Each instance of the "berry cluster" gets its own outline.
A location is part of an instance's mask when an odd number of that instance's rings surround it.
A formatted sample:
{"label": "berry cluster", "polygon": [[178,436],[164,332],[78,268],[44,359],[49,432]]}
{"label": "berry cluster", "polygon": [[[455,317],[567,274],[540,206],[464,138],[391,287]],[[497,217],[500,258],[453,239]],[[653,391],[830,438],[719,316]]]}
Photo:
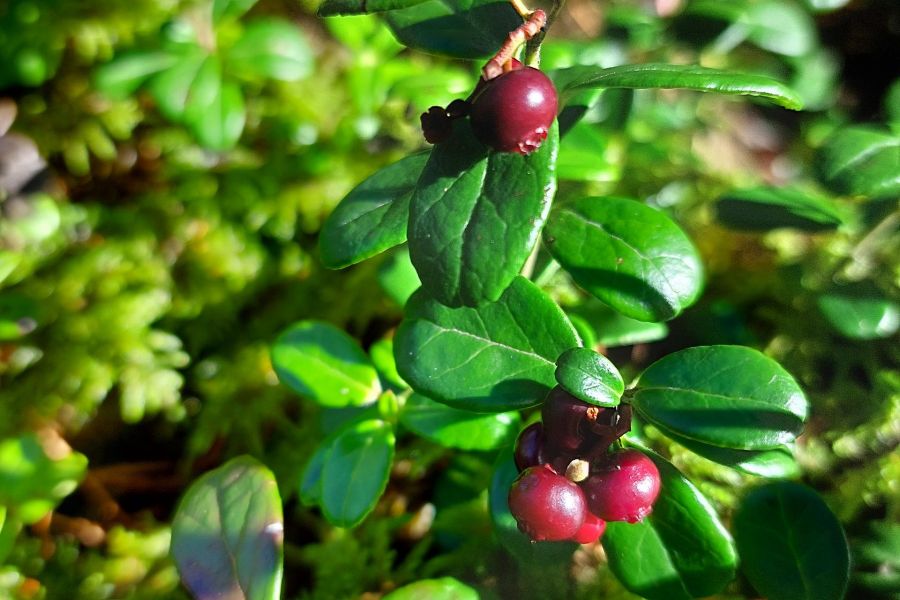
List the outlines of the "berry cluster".
{"label": "berry cluster", "polygon": [[547,397],[542,408],[542,422],[534,423],[522,431],[516,443],[515,462],[520,474],[511,487],[508,499],[510,510],[522,531],[536,541],[554,541],[571,540],[581,543],[590,543],[599,539],[608,521],[638,522],[649,514],[660,490],[660,476],[655,464],[643,453],[632,449],[611,451],[610,446],[631,428],[631,408],[625,404],[615,408],[602,408],[580,401],[561,388],[554,388]]}
{"label": "berry cluster", "polygon": [[557,94],[550,79],[543,73],[535,68],[523,66],[518,60],[510,59],[507,71],[492,79],[482,79],[468,100],[454,100],[446,108],[434,106],[420,116],[425,139],[431,143],[441,143],[451,135],[453,120],[469,115],[475,136],[483,143],[500,152],[516,152],[526,155],[538,149],[547,136],[550,127],[555,119],[558,106]]}

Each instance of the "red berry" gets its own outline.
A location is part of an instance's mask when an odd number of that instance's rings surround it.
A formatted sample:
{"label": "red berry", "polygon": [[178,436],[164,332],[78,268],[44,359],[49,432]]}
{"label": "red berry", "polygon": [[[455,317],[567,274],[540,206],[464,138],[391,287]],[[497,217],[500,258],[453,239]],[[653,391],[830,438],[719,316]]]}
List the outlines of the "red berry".
{"label": "red berry", "polygon": [[635,523],[649,515],[660,490],[660,477],[658,469],[651,459],[637,450],[630,449],[612,455],[600,471],[593,474],[581,484],[585,494],[590,512],[607,521],[624,521]]}
{"label": "red berry", "polygon": [[601,538],[606,528],[606,522],[588,511],[586,515],[584,523],[572,540],[580,544],[587,544],[596,542]]}
{"label": "red berry", "polygon": [[515,447],[514,456],[516,466],[520,472],[529,467],[536,466],[544,463],[543,452],[543,428],[541,422],[536,422],[525,428],[518,436]]}
{"label": "red berry", "polygon": [[578,533],[584,522],[587,512],[584,494],[578,485],[559,475],[547,465],[526,468],[512,484],[508,498],[510,511],[517,521],[519,529],[535,541],[558,541],[571,539]]}
{"label": "red berry", "polygon": [[500,152],[516,152],[526,155],[536,150],[547,137],[548,131],[556,116],[558,104],[556,91],[550,79],[540,71],[530,66],[509,71],[485,83],[483,91],[474,99],[470,113],[473,130],[480,141]]}

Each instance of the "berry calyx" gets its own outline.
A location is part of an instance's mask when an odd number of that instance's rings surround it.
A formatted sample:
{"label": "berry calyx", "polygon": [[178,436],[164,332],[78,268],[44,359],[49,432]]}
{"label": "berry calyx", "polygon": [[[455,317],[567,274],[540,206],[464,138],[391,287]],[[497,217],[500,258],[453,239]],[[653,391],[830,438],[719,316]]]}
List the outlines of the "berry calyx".
{"label": "berry calyx", "polygon": [[516,519],[519,529],[535,541],[559,541],[572,539],[580,530],[588,513],[584,494],[579,486],[560,475],[546,464],[525,469],[512,484],[508,497],[510,512]]}
{"label": "berry calyx", "polygon": [[525,428],[519,435],[516,441],[514,453],[514,458],[517,469],[521,472],[529,467],[537,466],[545,462],[543,455],[543,427],[540,422],[536,422]]}
{"label": "berry calyx", "polygon": [[470,106],[467,101],[460,99],[455,99],[445,108],[438,106],[431,106],[426,113],[421,114],[420,120],[424,136],[429,143],[436,144],[445,141],[452,133],[452,121],[468,115]]}
{"label": "berry calyx", "polygon": [[601,538],[606,528],[606,522],[590,512],[588,512],[581,527],[572,540],[580,544],[588,544],[596,542]]}
{"label": "berry calyx", "polygon": [[558,106],[557,94],[551,80],[540,71],[531,67],[521,67],[505,72],[493,79],[486,81],[484,88],[474,99],[471,107],[470,116],[474,133],[481,142],[501,152],[516,152],[525,155],[535,151],[547,137],[549,129],[555,119]]}
{"label": "berry calyx", "polygon": [[640,521],[650,513],[660,490],[660,477],[658,469],[651,459],[637,450],[629,449],[611,455],[606,463],[601,465],[597,471],[581,483],[590,512],[605,521],[625,521],[632,523]]}

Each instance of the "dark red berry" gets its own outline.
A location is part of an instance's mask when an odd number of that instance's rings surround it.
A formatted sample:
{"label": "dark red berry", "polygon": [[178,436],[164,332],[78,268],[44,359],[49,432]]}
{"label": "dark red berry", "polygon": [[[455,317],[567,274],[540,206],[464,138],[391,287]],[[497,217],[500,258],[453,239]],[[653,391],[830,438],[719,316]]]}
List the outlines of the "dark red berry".
{"label": "dark red berry", "polygon": [[470,114],[473,130],[480,141],[500,152],[516,152],[526,155],[536,150],[546,138],[550,127],[555,119],[558,105],[557,94],[550,79],[540,71],[531,67],[513,69],[485,83],[484,88],[475,98],[472,104]]}
{"label": "dark red berry", "polygon": [[606,522],[588,511],[586,515],[585,520],[578,532],[571,540],[581,544],[589,544],[598,541],[602,536],[606,528]]}
{"label": "dark red berry", "polygon": [[558,541],[572,539],[580,530],[584,522],[587,511],[584,494],[579,486],[560,475],[547,465],[526,468],[512,484],[508,497],[510,511],[515,518],[520,530],[535,541]]}
{"label": "dark red berry", "polygon": [[544,463],[543,454],[543,428],[541,422],[536,422],[522,430],[516,441],[514,456],[516,466],[520,472],[529,467],[536,466]]}
{"label": "dark red berry", "polygon": [[438,106],[431,106],[420,118],[422,128],[425,139],[430,143],[434,144],[442,142],[448,138],[452,132],[452,120],[447,113],[446,109]]}
{"label": "dark red berry", "polygon": [[607,521],[626,521],[632,523],[640,521],[649,514],[660,490],[660,477],[658,469],[651,459],[637,450],[629,449],[611,455],[606,463],[581,484],[585,494],[590,512],[598,517]]}

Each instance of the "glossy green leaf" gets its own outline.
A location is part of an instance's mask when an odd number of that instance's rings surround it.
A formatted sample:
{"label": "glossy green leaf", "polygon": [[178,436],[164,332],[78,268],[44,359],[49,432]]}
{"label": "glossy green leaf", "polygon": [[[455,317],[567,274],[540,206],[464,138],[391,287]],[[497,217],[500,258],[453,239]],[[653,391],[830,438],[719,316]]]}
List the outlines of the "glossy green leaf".
{"label": "glossy green leaf", "polygon": [[843,223],[844,219],[838,206],[828,199],[811,195],[801,191],[787,188],[759,187],[732,191],[720,197],[715,205],[717,220],[724,225],[733,229],[751,231],[765,231],[778,228],[793,228],[811,232],[835,229]]}
{"label": "glossy green leaf", "polygon": [[98,91],[114,99],[122,99],[134,93],[148,78],[173,66],[179,61],[179,56],[163,51],[151,51],[125,54],[98,68],[94,74],[94,85]]}
{"label": "glossy green leaf", "polygon": [[604,356],[588,348],[572,348],[561,355],[558,359],[555,374],[556,380],[566,391],[585,402],[604,407],[613,407],[618,405],[625,388],[623,379],[613,363]]}
{"label": "glossy green leaf", "polygon": [[479,412],[500,412],[537,405],[555,384],[555,361],[566,349],[581,345],[576,332],[559,307],[537,287],[521,276],[514,280],[499,301],[474,308],[450,308],[431,298],[422,290],[413,295],[406,307],[406,318],[399,327],[394,340],[397,363],[401,375],[416,391],[454,407]]}
{"label": "glossy green leaf", "polygon": [[342,527],[352,527],[358,524],[369,514],[386,487],[394,455],[394,433],[389,424],[376,418],[357,423],[341,431],[334,439],[323,466],[320,503],[327,520],[334,525]]}
{"label": "glossy green leaf", "polygon": [[383,338],[370,346],[369,351],[370,356],[375,367],[379,373],[388,384],[402,390],[409,387],[399,374],[394,357],[393,343],[393,339],[389,338]]}
{"label": "glossy green leaf", "polygon": [[368,357],[355,340],[341,330],[327,323],[312,321],[301,321],[289,327],[275,341],[271,353],[273,366],[281,382],[299,394],[311,398],[323,406],[332,407],[360,406],[373,403],[381,392],[378,376]]}
{"label": "glossy green leaf", "polygon": [[551,213],[544,231],[544,239],[551,254],[570,273],[577,284],[614,309],[632,318],[647,321],[661,321],[671,319],[696,300],[700,293],[703,281],[703,270],[698,253],[684,232],[664,213],[636,201],[617,197],[587,197],[559,207]]}
{"label": "glossy green leaf", "polygon": [[197,599],[227,598],[237,600],[278,600],[281,595],[283,552],[283,519],[281,502],[276,481],[269,469],[251,457],[244,456],[234,459],[197,479],[188,489],[180,502],[173,520],[171,551],[184,584]]}
{"label": "glossy green leaf", "polygon": [[817,303],[820,310],[830,324],[842,335],[851,339],[866,340],[890,337],[900,329],[900,304],[886,297],[877,290],[869,286],[849,286],[844,288],[836,288],[818,297]]}
{"label": "glossy green leaf", "polygon": [[509,33],[521,24],[522,20],[506,0],[429,0],[411,7],[386,13],[386,21],[399,41],[409,47],[428,52],[460,58],[474,59],[488,57],[497,51]]}
{"label": "glossy green leaf", "polygon": [[407,247],[401,247],[391,254],[380,266],[377,275],[379,283],[384,291],[400,306],[404,306],[414,292],[421,287],[421,282],[415,269],[409,257],[409,253]]}
{"label": "glossy green leaf", "polygon": [[295,81],[309,75],[313,67],[313,57],[312,50],[299,27],[283,20],[275,19],[267,19],[249,22],[238,41],[228,50],[225,58],[229,72],[245,77],[252,75],[284,81]]}
{"label": "glossy green leaf", "polygon": [[317,12],[317,16],[324,17],[343,15],[370,14],[412,7],[428,0],[326,0],[319,5]]}
{"label": "glossy green leaf", "polygon": [[672,465],[657,455],[647,452],[660,470],[661,491],[651,514],[640,523],[609,522],[602,541],[608,556],[611,570],[626,588],[650,600],[679,600],[708,596],[718,592],[733,580],[737,564],[737,556],[732,539],[720,521],[713,507],[697,488]]}
{"label": "glossy green leaf", "polygon": [[555,166],[558,143],[557,128],[553,126],[547,139],[538,150],[527,156],[492,151],[475,139],[468,120],[457,122],[453,136],[433,149],[411,200],[409,226],[409,252],[424,287],[436,300],[451,306],[475,306],[483,302],[495,301],[520,271],[538,238],[555,192]]}
{"label": "glossy green leaf", "polygon": [[792,442],[801,431],[808,412],[807,401],[795,380],[778,363],[753,349],[741,346],[700,346],[672,353],[649,366],[641,375],[633,392],[632,403],[643,419],[686,439],[714,446],[743,450],[770,450]]}
{"label": "glossy green leaf", "polygon": [[849,127],[837,131],[820,149],[816,156],[815,167],[819,179],[833,191],[840,194],[859,195],[881,198],[900,195],[900,134],[864,127]]}
{"label": "glossy green leaf", "polygon": [[751,583],[762,595],[771,600],[838,600],[844,597],[849,577],[849,549],[842,527],[835,516],[821,498],[812,490],[796,483],[783,481],[768,484],[752,490],[743,500],[734,518],[733,530],[742,561],[741,568]]}
{"label": "glossy green leaf", "polygon": [[393,591],[383,597],[383,600],[479,600],[480,596],[476,590],[451,577],[445,577],[434,579],[425,579],[407,585]]}
{"label": "glossy green leaf", "polygon": [[501,451],[496,461],[489,489],[489,509],[495,535],[502,546],[521,563],[542,569],[550,569],[569,564],[573,553],[579,545],[573,542],[534,542],[519,530],[515,519],[509,511],[508,496],[511,485],[519,474],[513,459],[513,451],[510,447],[507,451]]}
{"label": "glossy green leaf", "polygon": [[624,65],[606,68],[579,66],[558,70],[555,80],[560,93],[567,95],[575,91],[589,88],[680,89],[736,95],[745,95],[763,98],[790,109],[800,110],[802,104],[798,96],[785,85],[771,78],[759,75],[738,73],[689,65],[655,64],[650,63],[638,65]]}
{"label": "glossy green leaf", "polygon": [[176,64],[151,78],[147,85],[147,89],[155,101],[161,113],[167,118],[173,121],[180,122],[184,115],[189,99],[198,91],[194,88],[200,85],[197,81],[201,69],[207,62],[208,54],[199,47],[195,47],[185,51]]}
{"label": "glossy green leaf", "polygon": [[212,7],[212,15],[214,23],[219,23],[225,20],[238,18],[251,9],[259,0],[213,0]]}
{"label": "glossy green leaf", "polygon": [[419,394],[413,394],[407,401],[400,414],[400,421],[405,427],[419,435],[444,446],[466,450],[490,450],[510,442],[519,430],[521,424],[518,412],[490,413],[478,413],[454,408],[432,400]]}
{"label": "glossy green leaf", "polygon": [[663,429],[664,434],[689,450],[709,460],[748,474],[769,478],[788,478],[800,476],[801,471],[790,450],[787,446],[774,449],[757,451],[739,450],[714,446],[698,442],[679,436]]}
{"label": "glossy green leaf", "polygon": [[420,175],[428,159],[429,153],[419,153],[407,157],[374,173],[350,192],[335,209],[324,223],[319,238],[320,259],[327,268],[342,268],[359,262],[404,242],[406,238],[410,199]]}
{"label": "glossy green leaf", "polygon": [[186,110],[185,119],[196,139],[204,147],[213,150],[226,150],[232,148],[237,142],[242,134],[246,118],[246,114],[243,95],[238,85],[231,81],[223,81],[217,94],[208,98],[209,104],[190,104]]}
{"label": "glossy green leaf", "polygon": [[7,516],[28,525],[35,523],[56,507],[59,502],[74,491],[86,473],[88,460],[83,454],[72,451],[60,456],[47,451],[38,435],[30,433],[0,441],[0,505],[8,510]]}

